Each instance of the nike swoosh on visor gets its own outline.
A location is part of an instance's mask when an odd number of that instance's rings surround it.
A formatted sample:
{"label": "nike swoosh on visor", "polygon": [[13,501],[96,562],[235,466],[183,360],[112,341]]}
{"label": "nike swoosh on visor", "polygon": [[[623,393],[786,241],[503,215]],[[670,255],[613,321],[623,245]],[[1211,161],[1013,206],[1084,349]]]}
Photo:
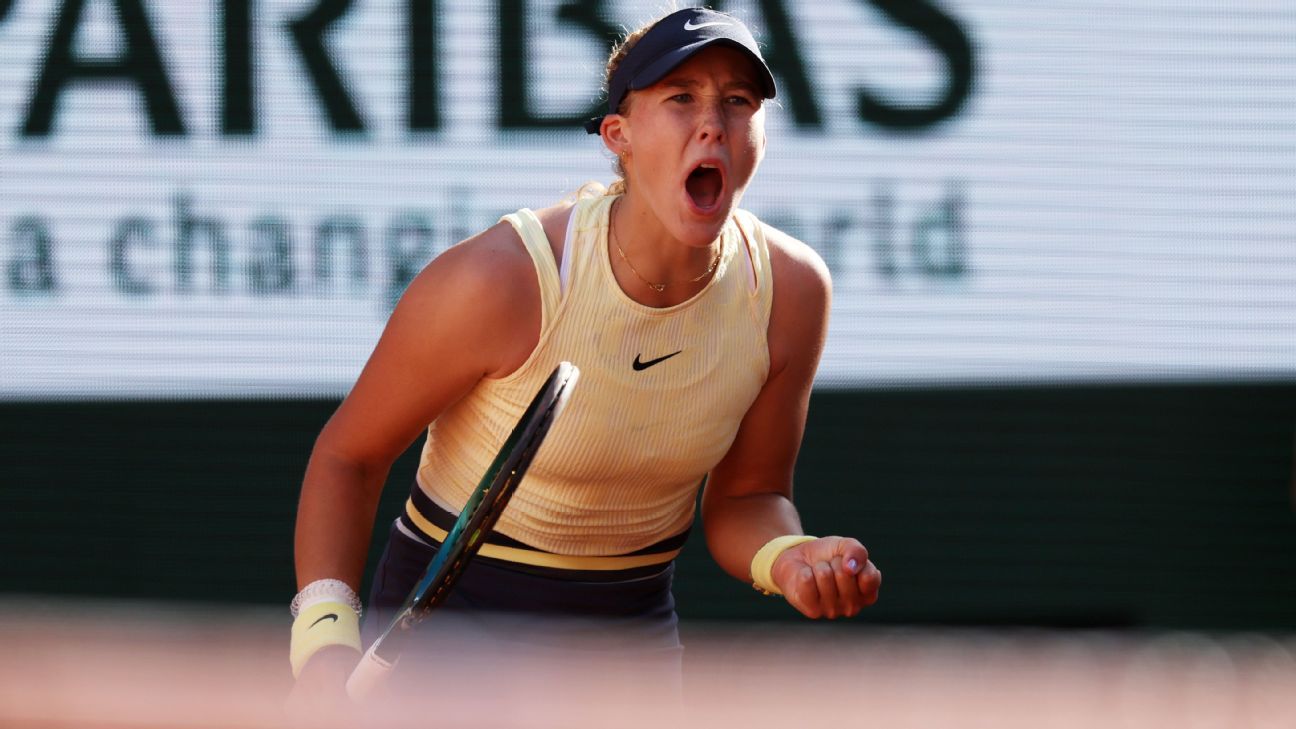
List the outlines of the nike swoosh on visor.
{"label": "nike swoosh on visor", "polygon": [[691,20],[687,20],[683,27],[687,31],[691,31],[712,26],[727,26],[732,25],[729,23],[714,21],[694,25]]}

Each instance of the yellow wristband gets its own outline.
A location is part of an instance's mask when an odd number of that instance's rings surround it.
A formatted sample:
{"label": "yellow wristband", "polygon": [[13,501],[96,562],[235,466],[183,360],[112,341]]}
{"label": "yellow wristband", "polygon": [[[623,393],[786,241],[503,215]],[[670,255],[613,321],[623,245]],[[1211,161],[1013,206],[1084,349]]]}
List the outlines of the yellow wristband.
{"label": "yellow wristband", "polygon": [[300,612],[292,625],[290,657],[294,678],[298,676],[308,659],[322,648],[331,645],[342,645],[350,647],[359,652],[361,648],[359,617],[350,606],[342,602],[329,601],[311,605]]}
{"label": "yellow wristband", "polygon": [[783,595],[774,581],[771,575],[772,566],[780,555],[789,548],[810,541],[814,541],[817,537],[805,535],[786,535],[772,539],[759,549],[753,558],[750,569],[754,588],[767,595]]}

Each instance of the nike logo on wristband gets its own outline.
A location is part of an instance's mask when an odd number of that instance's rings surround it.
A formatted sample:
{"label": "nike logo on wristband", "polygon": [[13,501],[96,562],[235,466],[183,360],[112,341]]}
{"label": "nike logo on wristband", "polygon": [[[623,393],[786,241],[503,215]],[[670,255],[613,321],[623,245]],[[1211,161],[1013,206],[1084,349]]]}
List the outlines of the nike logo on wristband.
{"label": "nike logo on wristband", "polygon": [[682,349],[673,353],[660,357],[646,361],[640,361],[641,355],[637,355],[634,362],[632,364],[632,368],[636,371],[641,371],[682,353]]}
{"label": "nike logo on wristband", "polygon": [[330,619],[335,623],[339,620],[339,616],[334,613],[329,613],[319,618],[315,621],[309,626],[308,630],[314,627],[322,621]]}

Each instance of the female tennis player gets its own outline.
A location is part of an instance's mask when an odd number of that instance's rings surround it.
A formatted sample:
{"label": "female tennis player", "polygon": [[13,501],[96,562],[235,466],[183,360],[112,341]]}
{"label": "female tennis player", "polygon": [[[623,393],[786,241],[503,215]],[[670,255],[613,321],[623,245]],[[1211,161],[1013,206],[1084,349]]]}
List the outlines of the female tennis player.
{"label": "female tennis player", "polygon": [[693,521],[696,492],[705,479],[701,519],[711,554],[728,573],[768,594],[778,594],[811,619],[852,616],[876,600],[882,576],[855,538],[805,536],[791,498],[793,466],[802,439],[812,381],[825,340],[831,288],[826,267],[810,248],[737,207],[766,150],[765,101],[775,96],[775,83],[750,31],[733,16],[703,9],[676,11],[629,35],[606,64],[609,113],[587,126],[615,156],[620,179],[609,189],[533,213],[525,209],[444,252],[416,277],[402,298],[354,388],[321,433],[309,462],[299,505],[295,543],[298,582],[292,658],[299,693],[318,688],[339,693],[361,647],[357,595],[379,494],[393,460],[426,428],[428,433],[411,498],[391,531],[368,604],[369,625],[380,631],[406,596],[526,404],[558,361],[569,360],[581,369],[581,381],[491,537],[442,610],[566,616],[583,625],[606,621],[631,650],[679,655],[671,583],[674,560]]}

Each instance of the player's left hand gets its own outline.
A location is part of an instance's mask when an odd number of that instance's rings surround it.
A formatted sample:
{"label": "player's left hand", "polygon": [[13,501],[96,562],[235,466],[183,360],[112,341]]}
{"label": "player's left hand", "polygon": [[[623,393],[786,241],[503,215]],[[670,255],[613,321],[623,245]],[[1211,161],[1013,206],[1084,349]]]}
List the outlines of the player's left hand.
{"label": "player's left hand", "polygon": [[832,536],[820,538],[786,549],[776,560],[771,570],[771,576],[791,605],[809,618],[825,618],[852,617],[877,601],[881,582],[881,573],[870,560],[868,550],[856,539]]}

